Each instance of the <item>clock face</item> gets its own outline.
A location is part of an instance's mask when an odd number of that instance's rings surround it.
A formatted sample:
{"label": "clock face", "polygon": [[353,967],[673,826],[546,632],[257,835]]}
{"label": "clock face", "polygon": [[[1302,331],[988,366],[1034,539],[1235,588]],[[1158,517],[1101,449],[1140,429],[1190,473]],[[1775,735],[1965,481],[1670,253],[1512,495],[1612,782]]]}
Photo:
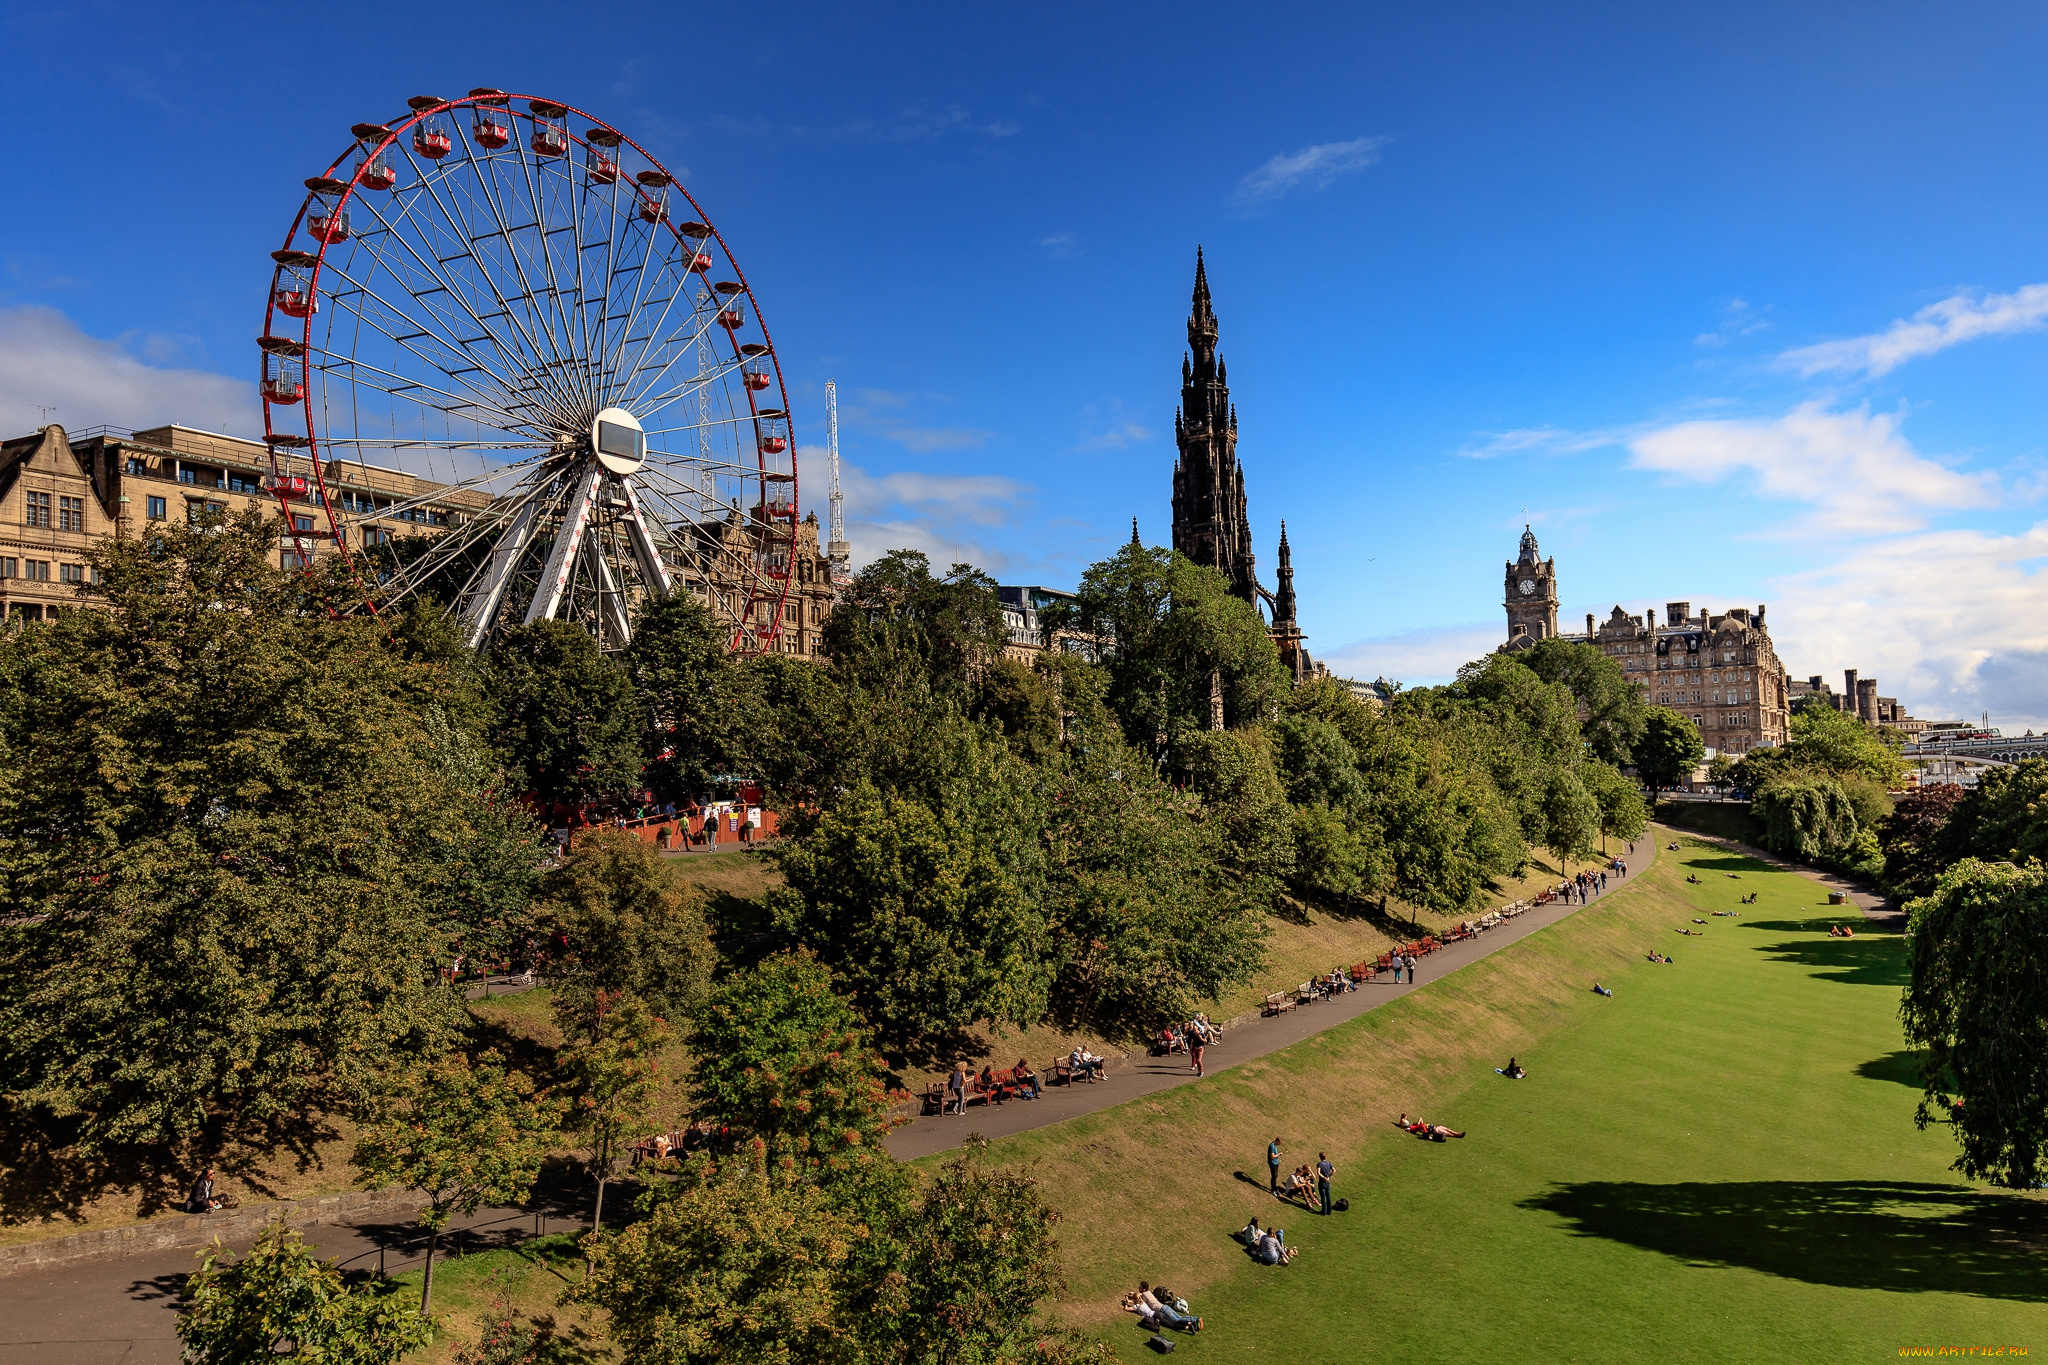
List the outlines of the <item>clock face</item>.
{"label": "clock face", "polygon": [[1534,580],[1528,579],[1522,579],[1519,584],[1519,589],[1522,595],[1526,596],[1533,595],[1537,586]]}

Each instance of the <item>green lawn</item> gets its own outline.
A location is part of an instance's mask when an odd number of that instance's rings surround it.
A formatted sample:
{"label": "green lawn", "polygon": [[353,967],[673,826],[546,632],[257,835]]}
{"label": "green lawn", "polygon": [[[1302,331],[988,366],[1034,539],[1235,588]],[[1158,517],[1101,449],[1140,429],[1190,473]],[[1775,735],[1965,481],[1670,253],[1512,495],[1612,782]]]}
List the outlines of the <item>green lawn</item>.
{"label": "green lawn", "polygon": [[[1952,1172],[1949,1134],[1913,1128],[1912,1059],[1903,1053],[1896,1014],[1907,949],[1896,936],[1829,939],[1823,929],[1846,918],[1812,883],[1682,837],[1639,884],[1424,991],[1275,1057],[1160,1098],[996,1145],[998,1160],[1043,1158],[1050,1198],[1070,1213],[1063,1235],[1073,1259],[1072,1317],[1100,1328],[1128,1358],[1143,1353],[1140,1331],[1105,1308],[1125,1277],[1164,1281],[1191,1298],[1210,1330],[1180,1340],[1179,1355],[1232,1361],[1875,1361],[1917,1346],[2048,1346],[2048,1203],[1971,1187]],[[1231,1174],[1231,1162],[1260,1178],[1264,1126],[1287,1135],[1293,1160],[1330,1148],[1352,1210],[1325,1220],[1293,1208],[1281,1219],[1303,1255],[1284,1270],[1255,1266],[1224,1239],[1248,1215],[1281,1207]],[[1470,1131],[1465,1141],[1421,1143],[1388,1124],[1394,1106]],[[1519,1083],[1492,1074],[1512,1047],[1531,1074]],[[1753,889],[1762,896],[1737,919],[1711,917]],[[1702,939],[1677,934],[1695,915],[1707,921]],[[1585,989],[1595,975],[1618,991],[1610,1000]],[[1671,967],[1643,960],[1652,945],[1677,959]]]}

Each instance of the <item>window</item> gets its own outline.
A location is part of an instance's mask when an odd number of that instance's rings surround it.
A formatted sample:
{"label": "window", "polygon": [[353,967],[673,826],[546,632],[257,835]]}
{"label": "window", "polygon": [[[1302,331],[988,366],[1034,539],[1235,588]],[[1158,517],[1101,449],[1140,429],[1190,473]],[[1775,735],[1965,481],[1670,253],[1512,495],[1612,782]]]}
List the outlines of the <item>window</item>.
{"label": "window", "polygon": [[300,532],[309,532],[313,530],[313,517],[306,515],[293,515],[292,520],[294,530]]}
{"label": "window", "polygon": [[59,568],[60,580],[67,584],[77,585],[84,583],[84,566],[75,564],[61,564]]}
{"label": "window", "polygon": [[194,484],[198,483],[196,472],[188,467],[181,467],[178,471],[178,481],[187,484]]}
{"label": "window", "polygon": [[310,556],[302,556],[297,551],[283,551],[282,558],[282,567],[287,570],[297,569],[305,567],[310,563]]}
{"label": "window", "polygon": [[85,528],[84,498],[59,497],[59,530],[70,532],[83,532]]}
{"label": "window", "polygon": [[250,494],[255,494],[263,492],[260,481],[256,478],[231,472],[227,475],[226,484],[229,491]]}
{"label": "window", "polygon": [[139,476],[147,475],[148,471],[147,462],[142,458],[131,456],[126,463],[126,473],[130,475]]}
{"label": "window", "polygon": [[102,570],[96,565],[89,568],[89,578],[91,583],[95,585],[100,585],[103,581]]}
{"label": "window", "polygon": [[167,519],[167,501],[164,497],[156,496],[150,496],[146,498],[147,508],[147,519],[155,521],[163,521]]}
{"label": "window", "polygon": [[24,577],[27,581],[46,582],[50,581],[50,563],[46,561],[24,560]]}
{"label": "window", "polygon": [[390,543],[391,533],[387,528],[379,527],[363,527],[360,533],[362,545],[367,547],[381,545]]}
{"label": "window", "polygon": [[25,525],[32,527],[49,527],[51,523],[51,497],[50,493],[28,492],[25,496]]}
{"label": "window", "polygon": [[0,557],[0,579],[9,579],[19,576],[19,559],[12,557]]}

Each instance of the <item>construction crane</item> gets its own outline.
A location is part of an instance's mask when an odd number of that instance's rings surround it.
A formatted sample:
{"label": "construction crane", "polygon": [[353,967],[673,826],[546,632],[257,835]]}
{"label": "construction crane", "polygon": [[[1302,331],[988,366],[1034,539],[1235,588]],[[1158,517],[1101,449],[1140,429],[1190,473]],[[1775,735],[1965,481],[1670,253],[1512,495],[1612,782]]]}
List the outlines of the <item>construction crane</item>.
{"label": "construction crane", "polygon": [[825,388],[828,420],[827,443],[829,530],[827,554],[835,587],[850,581],[850,545],[846,539],[840,474],[836,396],[836,380],[828,379]]}

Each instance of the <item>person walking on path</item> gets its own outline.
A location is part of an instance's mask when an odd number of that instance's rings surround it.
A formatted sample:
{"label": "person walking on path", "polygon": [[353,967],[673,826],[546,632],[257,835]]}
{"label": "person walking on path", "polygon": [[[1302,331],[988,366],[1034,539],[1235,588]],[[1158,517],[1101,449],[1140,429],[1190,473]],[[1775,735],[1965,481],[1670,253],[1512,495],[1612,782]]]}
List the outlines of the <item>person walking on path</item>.
{"label": "person walking on path", "polygon": [[1403,968],[1404,958],[1398,953],[1392,956],[1392,967],[1395,985],[1403,984]]}
{"label": "person walking on path", "polygon": [[1327,1154],[1319,1152],[1319,1159],[1317,1167],[1317,1189],[1321,1214],[1326,1215],[1332,1212],[1331,1184],[1334,1174],[1334,1164],[1327,1158]]}
{"label": "person walking on path", "polygon": [[1269,1144],[1267,1156],[1269,1168],[1269,1192],[1278,1197],[1278,1177],[1281,1164],[1281,1141],[1276,1135]]}
{"label": "person walking on path", "polygon": [[1197,1077],[1201,1077],[1205,1074],[1203,1064],[1204,1049],[1209,1039],[1209,1027],[1205,1019],[1198,1014],[1192,1022],[1187,1032],[1187,1044],[1191,1059],[1191,1071]]}
{"label": "person walking on path", "polygon": [[1417,960],[1413,954],[1408,954],[1405,959],[1408,982],[1411,986],[1415,984],[1417,979],[1416,974]]}
{"label": "person walking on path", "polygon": [[963,1116],[966,1105],[967,1087],[966,1067],[964,1062],[957,1062],[953,1072],[949,1074],[947,1082],[948,1107],[954,1114]]}

